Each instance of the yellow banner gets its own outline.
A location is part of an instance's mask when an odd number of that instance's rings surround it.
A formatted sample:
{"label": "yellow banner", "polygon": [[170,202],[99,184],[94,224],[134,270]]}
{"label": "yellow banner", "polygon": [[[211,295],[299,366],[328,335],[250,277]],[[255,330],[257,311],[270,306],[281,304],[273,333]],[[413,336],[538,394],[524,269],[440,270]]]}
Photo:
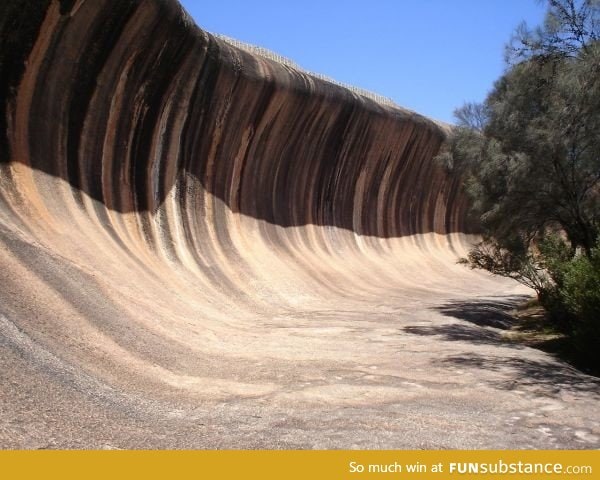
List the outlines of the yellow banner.
{"label": "yellow banner", "polygon": [[352,479],[356,480],[397,478],[418,480],[437,479],[527,479],[534,480],[557,479],[600,479],[600,451],[594,451],[0,451],[1,478],[12,479],[133,479],[149,480],[170,478],[185,479],[310,479]]}

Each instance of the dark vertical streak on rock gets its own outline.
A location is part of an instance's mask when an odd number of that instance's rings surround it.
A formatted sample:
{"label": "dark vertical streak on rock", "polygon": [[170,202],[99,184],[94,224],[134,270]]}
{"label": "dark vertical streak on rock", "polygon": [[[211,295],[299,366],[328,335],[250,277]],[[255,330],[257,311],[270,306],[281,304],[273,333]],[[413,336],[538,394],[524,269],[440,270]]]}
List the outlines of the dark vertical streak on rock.
{"label": "dark vertical streak on rock", "polygon": [[[68,180],[81,205],[81,191],[114,211],[141,213],[135,219],[148,244],[173,237],[167,230],[157,234],[152,220],[173,188],[183,210],[194,204],[196,220],[221,204],[206,201],[192,179],[232,211],[285,227],[311,224],[340,227],[365,236],[392,237],[432,232],[443,233],[464,231],[464,199],[457,181],[431,161],[445,135],[443,128],[422,116],[383,105],[284,65],[243,51],[194,27],[174,0],[120,1],[101,0],[83,3],[61,2],[61,17],[43,32],[47,46],[36,72],[29,116],[29,158],[19,159],[42,171]],[[10,64],[12,88],[25,50]],[[227,245],[232,241],[219,222],[214,232]],[[185,226],[200,231],[207,228],[195,220]],[[105,226],[110,222],[99,206],[97,216]],[[11,100],[7,95],[1,105],[8,109]],[[186,194],[201,195],[188,201]],[[164,216],[163,226],[173,222]]]}
{"label": "dark vertical streak on rock", "polygon": [[[89,104],[95,91],[96,81],[106,61],[124,29],[128,20],[135,10],[139,2],[134,0],[125,0],[111,4],[109,8],[102,10],[103,15],[98,17],[91,27],[94,31],[89,37],[90,41],[82,50],[82,55],[77,61],[77,67],[74,78],[71,80],[69,106],[67,116],[68,135],[66,148],[68,179],[72,186],[81,190],[81,168],[79,154],[79,148],[81,140],[81,133],[88,110]],[[92,190],[87,193],[100,200],[102,195],[101,182],[92,182],[90,186]],[[87,159],[81,159],[81,161],[88,163]]]}
{"label": "dark vertical streak on rock", "polygon": [[17,88],[25,70],[26,60],[32,49],[51,0],[3,0],[0,4],[0,100],[0,151],[0,163],[7,162],[11,159],[10,146],[7,135],[7,115],[12,115],[11,108]]}

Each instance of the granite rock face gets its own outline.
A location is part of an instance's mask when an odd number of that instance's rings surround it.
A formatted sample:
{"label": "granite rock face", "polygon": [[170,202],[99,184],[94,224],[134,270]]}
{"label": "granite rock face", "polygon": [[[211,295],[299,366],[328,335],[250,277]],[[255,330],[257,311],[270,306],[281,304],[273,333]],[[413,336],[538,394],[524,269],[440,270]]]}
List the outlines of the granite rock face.
{"label": "granite rock face", "polygon": [[[12,448],[59,447],[347,448],[480,447],[572,447],[598,445],[598,425],[589,423],[598,384],[539,352],[507,346],[497,331],[467,323],[444,307],[475,297],[502,297],[502,309],[525,293],[514,285],[470,272],[454,263],[472,241],[459,181],[433,163],[448,128],[417,114],[379,102],[281,63],[236,47],[199,29],[174,0],[9,0],[0,7],[0,349],[0,446]],[[564,387],[549,405],[548,384],[522,385],[528,401],[502,387],[523,368],[562,372]],[[498,368],[484,368],[475,360],[497,358]],[[578,398],[578,407],[564,414],[566,398]],[[546,429],[543,439],[531,433],[533,427]],[[453,440],[444,435],[449,427],[458,432]]]}
{"label": "granite rock face", "polygon": [[[10,122],[3,156],[67,181],[76,189],[117,212],[158,212],[173,191],[180,206],[199,189],[223,201],[229,210],[285,227],[311,224],[344,228],[363,236],[392,237],[431,232],[464,232],[463,198],[458,194],[458,184],[430,162],[444,137],[442,128],[422,116],[386,106],[263,57],[254,56],[196,28],[178,5],[172,2],[73,2],[61,9],[59,3],[37,2],[48,7],[37,32],[31,31],[35,44],[30,52],[17,52],[15,61],[26,61],[24,76],[12,85],[15,95],[7,105]],[[207,215],[200,215],[196,223],[205,222]]]}

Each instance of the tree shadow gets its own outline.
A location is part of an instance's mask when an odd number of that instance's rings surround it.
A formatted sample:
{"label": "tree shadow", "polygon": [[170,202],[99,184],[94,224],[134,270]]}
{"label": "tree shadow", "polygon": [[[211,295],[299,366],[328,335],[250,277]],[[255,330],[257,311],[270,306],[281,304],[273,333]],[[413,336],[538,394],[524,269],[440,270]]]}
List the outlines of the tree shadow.
{"label": "tree shadow", "polygon": [[516,319],[508,313],[527,298],[526,294],[507,297],[500,297],[497,301],[493,297],[475,301],[453,301],[441,306],[432,308],[445,316],[457,319],[468,323],[457,323],[427,326],[408,326],[403,329],[407,333],[424,336],[439,336],[448,341],[462,341],[477,344],[498,345],[509,346],[513,348],[523,348],[522,346],[508,342],[506,338],[502,335],[501,330],[508,330],[516,323]]}
{"label": "tree shadow", "polygon": [[[438,326],[408,326],[403,328],[404,331],[410,334],[424,336],[438,336],[447,341],[462,341],[477,344],[498,345],[502,343],[506,344],[506,341],[501,334],[490,329],[459,324],[446,324]],[[506,345],[513,346],[511,344]]]}
{"label": "tree shadow", "polygon": [[506,379],[501,379],[492,382],[495,387],[505,390],[513,390],[528,387],[537,387],[543,389],[545,393],[557,393],[563,390],[575,392],[587,392],[600,394],[600,380],[582,373],[571,366],[557,362],[513,357],[485,356],[473,353],[458,355],[454,355],[438,361],[439,364],[449,365],[508,374]]}
{"label": "tree shadow", "polygon": [[488,299],[473,301],[453,301],[433,309],[446,316],[462,320],[481,327],[490,327],[502,330],[508,330],[516,324],[517,320],[509,312],[529,298],[527,295],[517,295],[509,297],[501,297],[502,300]]}

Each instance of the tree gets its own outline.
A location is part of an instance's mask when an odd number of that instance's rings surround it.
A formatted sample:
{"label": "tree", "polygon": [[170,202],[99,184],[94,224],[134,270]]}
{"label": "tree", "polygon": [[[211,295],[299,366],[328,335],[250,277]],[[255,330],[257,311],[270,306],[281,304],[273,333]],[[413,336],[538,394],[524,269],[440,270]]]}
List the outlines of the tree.
{"label": "tree", "polygon": [[484,240],[470,252],[468,262],[471,266],[516,279],[541,292],[552,282],[540,253],[539,244],[551,233],[564,236],[569,242],[572,256],[580,249],[588,257],[596,244],[600,230],[600,0],[548,0],[548,8],[544,25],[532,30],[522,25],[507,48],[508,67],[483,104],[467,104],[455,112],[458,124],[439,158],[447,167],[464,175],[467,194],[472,198],[472,216],[480,222]]}
{"label": "tree", "polygon": [[494,274],[512,278],[534,289],[540,301],[560,328],[568,334],[573,346],[585,364],[600,369],[597,352],[600,347],[600,223],[600,0],[547,0],[547,12],[544,24],[534,30],[520,25],[506,51],[507,69],[482,104],[467,103],[455,112],[457,124],[444,149],[438,156],[439,161],[465,179],[465,189],[472,201],[471,218],[479,223],[483,238],[461,262]]}
{"label": "tree", "polygon": [[532,30],[524,23],[519,26],[506,50],[506,56],[507,62],[512,63],[533,57],[563,56],[576,57],[599,40],[600,23],[599,0],[580,1],[572,0],[547,0],[548,8],[544,24]]}

